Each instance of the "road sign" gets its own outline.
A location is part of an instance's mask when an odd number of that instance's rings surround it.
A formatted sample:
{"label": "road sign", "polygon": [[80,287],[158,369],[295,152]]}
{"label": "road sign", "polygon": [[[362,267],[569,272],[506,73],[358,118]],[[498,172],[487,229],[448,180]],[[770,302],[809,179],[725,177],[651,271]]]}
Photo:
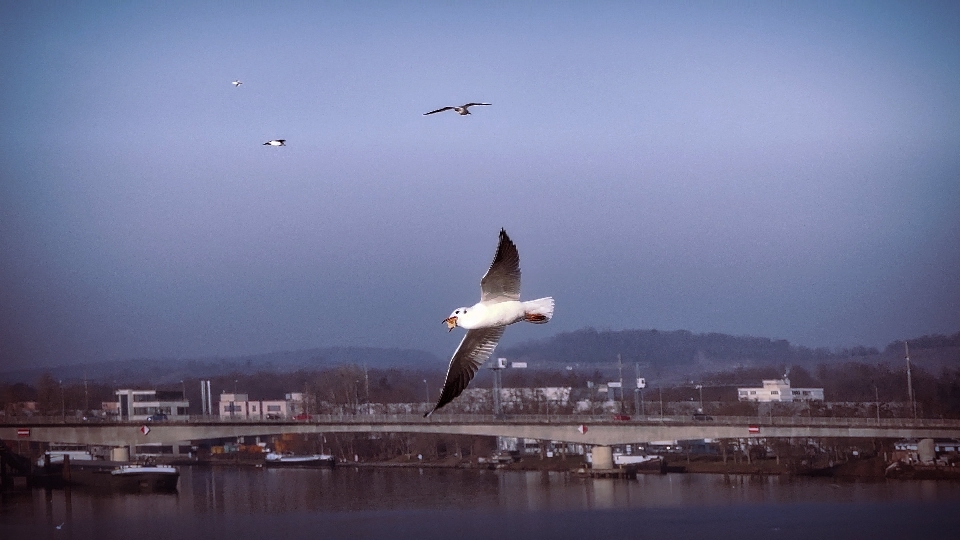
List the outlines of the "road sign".
{"label": "road sign", "polygon": [[621,382],[617,381],[613,381],[615,382],[608,382],[607,385],[608,388],[621,388],[622,386]]}
{"label": "road sign", "polygon": [[148,435],[150,431],[150,429],[147,425],[143,425],[139,430],[143,435]]}
{"label": "road sign", "polygon": [[757,425],[750,425],[748,428],[748,432],[751,433],[759,433],[761,428]]}
{"label": "road sign", "polygon": [[646,385],[645,378],[637,378],[637,388],[642,389],[646,387]]}
{"label": "road sign", "polygon": [[31,432],[29,428],[18,428],[17,431],[17,437],[21,438],[25,438],[30,437]]}
{"label": "road sign", "polygon": [[587,426],[581,424],[577,429],[578,432],[582,434],[585,434],[588,430]]}

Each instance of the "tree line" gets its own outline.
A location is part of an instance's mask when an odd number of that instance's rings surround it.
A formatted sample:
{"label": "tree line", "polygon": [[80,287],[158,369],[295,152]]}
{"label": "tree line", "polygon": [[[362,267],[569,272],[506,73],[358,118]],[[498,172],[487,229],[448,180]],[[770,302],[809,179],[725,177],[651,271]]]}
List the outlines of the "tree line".
{"label": "tree line", "polygon": [[[646,400],[662,400],[671,403],[703,401],[724,409],[713,412],[728,414],[750,414],[749,404],[738,404],[737,387],[758,386],[762,379],[778,379],[787,374],[793,387],[823,388],[826,401],[836,403],[908,403],[906,368],[854,361],[822,363],[812,368],[805,365],[746,367],[704,374],[683,383],[653,384],[644,391]],[[444,375],[436,370],[398,369],[369,369],[356,365],[344,365],[331,368],[290,372],[236,372],[209,378],[215,402],[221,393],[242,393],[254,400],[284,399],[287,393],[302,392],[319,414],[321,407],[352,410],[369,403],[427,403],[437,400]],[[72,415],[101,408],[101,402],[116,401],[115,383],[102,381],[59,381],[44,372],[35,383],[0,384],[0,409],[7,415],[21,415],[20,402],[36,402],[36,415]],[[925,417],[960,418],[960,368],[942,368],[938,373],[914,365],[911,375],[918,411]],[[610,380],[610,376],[595,369],[547,368],[503,371],[504,388],[572,387],[572,400],[583,399],[599,400],[596,387]],[[200,379],[185,379],[181,382],[158,386],[147,380],[123,386],[127,388],[183,391],[190,402],[190,414],[200,414]],[[482,370],[471,384],[471,388],[491,388],[492,380],[488,370]],[[633,384],[624,384],[623,401],[633,403]]]}

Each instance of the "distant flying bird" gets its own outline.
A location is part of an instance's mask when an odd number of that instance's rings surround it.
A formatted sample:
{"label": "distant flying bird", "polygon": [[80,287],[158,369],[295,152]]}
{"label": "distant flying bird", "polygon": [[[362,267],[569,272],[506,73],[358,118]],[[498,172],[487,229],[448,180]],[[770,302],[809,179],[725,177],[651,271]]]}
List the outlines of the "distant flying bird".
{"label": "distant flying bird", "polygon": [[456,308],[445,321],[449,331],[458,326],[465,328],[467,332],[451,359],[445,381],[438,401],[432,410],[423,416],[427,417],[453,400],[466,388],[480,367],[491,355],[504,331],[506,326],[521,321],[542,324],[551,320],[554,310],[554,300],[550,297],[520,302],[520,271],[518,250],[505,231],[501,228],[498,246],[493,262],[481,281],[481,301],[471,307]]}
{"label": "distant flying bird", "polygon": [[449,110],[453,110],[460,115],[470,115],[468,108],[472,106],[487,106],[492,104],[486,103],[468,103],[461,106],[450,106],[438,109],[424,114],[424,115],[428,115]]}
{"label": "distant flying bird", "polygon": [[55,527],[57,530],[61,530],[65,523],[66,522],[62,522],[61,524],[55,526]]}
{"label": "distant flying bird", "polygon": [[242,84],[243,84],[240,80],[236,80],[231,83],[236,87],[238,87]]}
{"label": "distant flying bird", "polygon": [[285,140],[283,139],[277,139],[275,140],[271,140],[267,142],[263,143],[263,145],[278,146],[285,146]]}

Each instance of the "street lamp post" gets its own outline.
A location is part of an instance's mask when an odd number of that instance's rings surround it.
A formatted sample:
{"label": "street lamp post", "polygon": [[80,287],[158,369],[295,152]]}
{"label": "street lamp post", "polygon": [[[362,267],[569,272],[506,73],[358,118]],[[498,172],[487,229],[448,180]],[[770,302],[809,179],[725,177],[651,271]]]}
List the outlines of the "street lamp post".
{"label": "street lamp post", "polygon": [[663,420],[663,404],[662,389],[663,388],[658,386],[659,395],[660,407],[660,417],[661,423]]}
{"label": "street lamp post", "polygon": [[905,357],[907,368],[908,397],[911,404],[914,420],[917,416],[916,403],[912,385],[911,366],[910,362],[909,349],[908,344],[905,340]]}
{"label": "street lamp post", "polygon": [[700,408],[699,412],[702,413],[704,412],[703,403],[703,396],[702,391],[703,385],[701,384],[697,384],[696,387],[699,391],[700,404]]}
{"label": "street lamp post", "polygon": [[58,380],[58,384],[60,389],[61,399],[61,415],[63,420],[65,421],[65,405],[64,392],[62,384],[62,380]]}
{"label": "street lamp post", "polygon": [[425,392],[426,402],[428,405],[430,401],[429,392],[429,387],[426,379],[422,379],[425,386]]}

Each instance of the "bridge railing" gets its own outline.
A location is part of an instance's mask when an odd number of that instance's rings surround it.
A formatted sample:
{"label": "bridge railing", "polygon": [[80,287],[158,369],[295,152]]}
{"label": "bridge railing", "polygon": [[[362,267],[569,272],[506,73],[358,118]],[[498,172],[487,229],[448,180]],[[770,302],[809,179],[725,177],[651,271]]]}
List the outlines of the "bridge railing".
{"label": "bridge railing", "polygon": [[514,414],[497,416],[481,414],[438,414],[425,418],[420,414],[314,414],[308,419],[299,420],[291,418],[271,419],[236,417],[203,416],[199,415],[176,418],[161,422],[106,420],[84,420],[79,418],[56,416],[0,417],[0,425],[21,425],[26,426],[59,425],[90,426],[109,424],[130,424],[165,425],[190,424],[422,424],[565,424],[641,426],[662,425],[700,425],[761,426],[846,427],[857,428],[872,427],[895,428],[960,428],[960,420],[952,419],[872,418],[850,417],[711,416],[698,418],[687,415],[661,416],[657,415],[633,416],[628,420],[612,415],[576,415]]}

